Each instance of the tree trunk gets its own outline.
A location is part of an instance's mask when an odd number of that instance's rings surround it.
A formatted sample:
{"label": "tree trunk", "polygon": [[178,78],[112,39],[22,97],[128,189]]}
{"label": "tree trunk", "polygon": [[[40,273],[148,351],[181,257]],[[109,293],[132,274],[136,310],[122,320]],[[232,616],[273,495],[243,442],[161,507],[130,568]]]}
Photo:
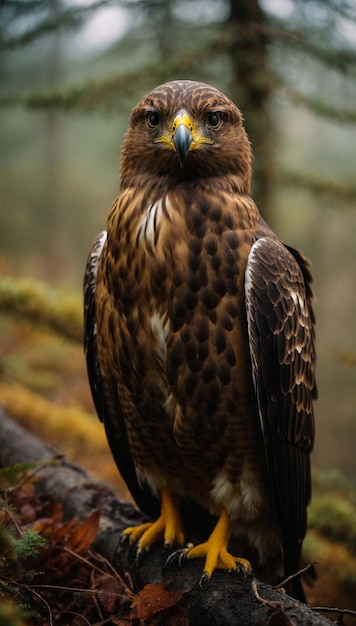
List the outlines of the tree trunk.
{"label": "tree trunk", "polygon": [[[130,558],[130,548],[120,542],[121,534],[125,527],[141,523],[146,518],[129,503],[119,501],[108,485],[98,482],[82,469],[59,456],[57,462],[46,466],[36,475],[40,478],[36,488],[42,497],[63,504],[66,519],[85,518],[96,509],[102,508],[100,527],[97,538],[93,546],[96,550],[110,561],[122,576],[128,571],[137,591],[149,583],[161,583],[169,580],[171,590],[186,590],[179,603],[189,620],[189,624],[196,626],[217,626],[243,624],[247,626],[283,626],[307,626],[312,625],[327,626],[334,623],[312,611],[309,607],[257,580],[251,575],[245,576],[218,571],[214,573],[213,579],[202,590],[197,583],[202,572],[201,560],[186,562],[182,566],[172,565],[164,572],[162,566],[168,555],[158,546],[152,548],[139,565]],[[49,460],[56,456],[56,452],[13,421],[0,409],[0,467],[6,467],[14,464]]]}
{"label": "tree trunk", "polygon": [[229,22],[231,26],[236,27],[237,36],[231,51],[231,55],[233,67],[232,74],[232,98],[244,114],[246,128],[250,138],[254,154],[253,171],[253,197],[264,218],[272,226],[272,214],[270,210],[272,198],[273,164],[273,148],[275,144],[275,134],[268,108],[273,82],[268,61],[268,54],[267,19],[257,0],[230,0],[230,15]]}

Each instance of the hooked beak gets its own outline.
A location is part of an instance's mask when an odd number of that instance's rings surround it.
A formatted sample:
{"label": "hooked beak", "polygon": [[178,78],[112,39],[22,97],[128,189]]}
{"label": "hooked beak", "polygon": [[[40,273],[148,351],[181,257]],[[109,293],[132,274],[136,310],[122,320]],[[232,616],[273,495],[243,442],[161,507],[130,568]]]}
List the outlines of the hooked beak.
{"label": "hooked beak", "polygon": [[185,111],[180,111],[175,118],[173,124],[173,130],[172,139],[178,158],[180,166],[183,167],[193,140],[192,131],[193,126],[191,120]]}

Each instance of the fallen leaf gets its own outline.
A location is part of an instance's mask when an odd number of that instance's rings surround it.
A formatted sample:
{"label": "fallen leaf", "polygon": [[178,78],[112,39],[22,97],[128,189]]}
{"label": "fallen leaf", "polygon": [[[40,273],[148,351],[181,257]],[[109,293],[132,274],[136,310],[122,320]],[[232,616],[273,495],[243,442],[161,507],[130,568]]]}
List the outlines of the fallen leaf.
{"label": "fallen leaf", "polygon": [[181,599],[185,592],[180,590],[174,591],[167,590],[164,585],[149,583],[137,594],[134,597],[131,606],[131,612],[130,617],[133,619],[149,620],[158,613],[175,606],[180,599]]}
{"label": "fallen leaf", "polygon": [[95,577],[94,585],[99,595],[100,601],[106,611],[110,614],[117,613],[115,614],[128,613],[132,599],[132,595],[124,581],[110,574],[105,574]]}
{"label": "fallen leaf", "polygon": [[68,547],[69,547],[78,554],[85,553],[95,540],[98,532],[101,509],[96,509],[91,515],[81,522],[78,525],[70,535],[68,542]]}

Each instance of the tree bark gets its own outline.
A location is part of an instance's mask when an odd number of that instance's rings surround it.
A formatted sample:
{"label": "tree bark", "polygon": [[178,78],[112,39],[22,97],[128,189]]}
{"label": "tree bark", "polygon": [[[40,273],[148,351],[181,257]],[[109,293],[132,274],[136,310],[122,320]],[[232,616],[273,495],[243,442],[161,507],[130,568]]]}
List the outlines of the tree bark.
{"label": "tree bark", "polygon": [[189,624],[196,626],[217,626],[243,624],[247,626],[309,626],[313,625],[328,626],[334,622],[313,611],[306,605],[248,575],[244,577],[219,571],[215,572],[212,580],[202,590],[197,583],[202,572],[200,560],[185,562],[181,567],[173,565],[163,572],[163,565],[168,555],[158,546],[152,548],[139,565],[130,558],[130,548],[120,542],[121,534],[125,527],[141,523],[145,518],[132,504],[118,500],[109,485],[97,481],[86,472],[63,457],[59,457],[56,451],[25,430],[11,419],[0,409],[0,466],[4,467],[19,463],[48,461],[57,456],[56,462],[45,466],[36,475],[40,477],[36,487],[40,496],[63,504],[66,519],[76,518],[83,519],[100,506],[102,510],[99,533],[93,547],[111,562],[121,575],[128,571],[137,591],[149,583],[160,583],[170,581],[170,589],[186,591],[179,603],[189,620]]}
{"label": "tree bark", "polygon": [[277,131],[273,126],[272,119],[269,112],[269,104],[273,89],[274,82],[269,65],[269,42],[267,34],[268,19],[258,0],[230,0],[230,11],[229,24],[238,28],[236,39],[230,51],[232,62],[232,98],[240,108],[245,118],[245,125],[251,142],[254,155],[253,170],[253,197],[264,219],[273,227],[273,213],[272,209],[274,172],[274,149]]}

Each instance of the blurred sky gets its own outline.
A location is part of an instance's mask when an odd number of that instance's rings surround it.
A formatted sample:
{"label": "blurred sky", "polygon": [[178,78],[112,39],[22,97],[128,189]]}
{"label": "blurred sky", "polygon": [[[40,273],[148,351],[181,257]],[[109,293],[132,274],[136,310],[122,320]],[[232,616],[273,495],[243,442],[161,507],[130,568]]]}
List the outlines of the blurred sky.
{"label": "blurred sky", "polygon": [[[113,6],[107,6],[97,11],[86,23],[81,31],[80,38],[84,47],[97,48],[105,47],[124,36],[130,28],[131,16],[129,12],[125,7]],[[82,0],[77,4],[91,4],[91,2],[86,0]]]}

